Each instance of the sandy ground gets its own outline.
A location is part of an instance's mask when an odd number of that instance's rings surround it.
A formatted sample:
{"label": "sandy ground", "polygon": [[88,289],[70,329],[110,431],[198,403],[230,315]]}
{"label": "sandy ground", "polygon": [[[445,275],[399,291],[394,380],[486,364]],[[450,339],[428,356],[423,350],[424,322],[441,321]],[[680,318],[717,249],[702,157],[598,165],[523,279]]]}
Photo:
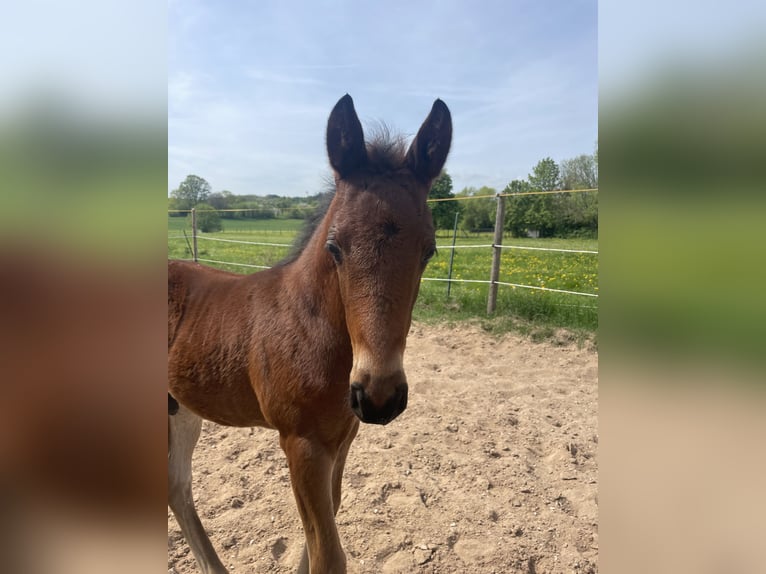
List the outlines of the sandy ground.
{"label": "sandy ground", "polygon": [[[405,361],[410,387],[408,409],[387,427],[362,426],[350,452],[344,478],[343,503],[336,519],[351,573],[594,573],[598,572],[597,421],[597,353],[590,347],[581,348],[561,333],[551,341],[536,344],[513,334],[497,338],[469,325],[452,328],[417,324],[410,334]],[[205,423],[194,461],[194,489],[199,513],[223,562],[233,572],[293,572],[297,566],[304,538],[291,490],[285,458],[272,431],[231,428]],[[177,574],[199,572],[173,516],[168,510],[168,571]]]}

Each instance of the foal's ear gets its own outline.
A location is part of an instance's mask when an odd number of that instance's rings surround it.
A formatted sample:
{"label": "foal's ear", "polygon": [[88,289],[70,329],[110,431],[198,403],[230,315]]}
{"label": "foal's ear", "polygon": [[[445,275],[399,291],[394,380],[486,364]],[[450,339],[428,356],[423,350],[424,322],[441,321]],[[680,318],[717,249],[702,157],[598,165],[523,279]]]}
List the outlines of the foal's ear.
{"label": "foal's ear", "polygon": [[327,127],[327,148],[330,164],[340,178],[344,178],[364,165],[367,160],[367,156],[362,127],[354,108],[352,97],[347,94],[337,102],[330,115]]}
{"label": "foal's ear", "polygon": [[407,153],[407,163],[416,176],[425,182],[429,183],[440,174],[445,162],[451,145],[452,131],[451,115],[445,103],[438,98],[434,103],[431,112],[424,122],[412,143]]}

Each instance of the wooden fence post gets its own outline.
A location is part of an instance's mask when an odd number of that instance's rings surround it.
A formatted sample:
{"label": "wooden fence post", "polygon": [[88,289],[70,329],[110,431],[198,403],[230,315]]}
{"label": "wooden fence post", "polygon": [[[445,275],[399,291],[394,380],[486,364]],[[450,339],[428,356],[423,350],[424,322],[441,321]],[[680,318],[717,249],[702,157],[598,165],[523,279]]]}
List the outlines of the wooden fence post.
{"label": "wooden fence post", "polygon": [[194,263],[198,261],[197,233],[196,211],[193,207],[191,211],[192,219],[192,225],[193,247],[193,257]]}
{"label": "wooden fence post", "polygon": [[496,197],[497,205],[493,244],[493,255],[487,305],[487,314],[490,315],[494,313],[496,308],[497,293],[498,287],[497,283],[499,276],[501,257],[505,210],[505,199],[499,193]]}

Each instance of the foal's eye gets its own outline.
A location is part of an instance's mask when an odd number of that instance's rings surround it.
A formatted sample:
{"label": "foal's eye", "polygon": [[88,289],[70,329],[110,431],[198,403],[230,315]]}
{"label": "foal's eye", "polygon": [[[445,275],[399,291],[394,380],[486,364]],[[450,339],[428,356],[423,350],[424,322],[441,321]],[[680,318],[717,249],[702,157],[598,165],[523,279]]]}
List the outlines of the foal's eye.
{"label": "foal's eye", "polygon": [[335,240],[330,239],[326,242],[325,247],[331,254],[336,262],[336,263],[340,263],[342,259],[342,255],[341,250]]}

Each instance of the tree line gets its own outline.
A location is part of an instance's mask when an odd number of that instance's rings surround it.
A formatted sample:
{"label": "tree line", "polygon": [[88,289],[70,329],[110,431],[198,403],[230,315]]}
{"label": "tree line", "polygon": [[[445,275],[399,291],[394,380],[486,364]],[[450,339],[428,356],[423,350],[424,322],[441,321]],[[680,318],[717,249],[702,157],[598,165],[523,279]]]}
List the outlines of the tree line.
{"label": "tree line", "polygon": [[[506,198],[505,230],[517,237],[529,236],[550,237],[598,237],[598,194],[594,192],[564,193],[569,190],[598,188],[598,149],[591,155],[585,154],[557,163],[549,157],[540,160],[524,180],[511,180],[500,193],[513,195]],[[198,229],[205,232],[222,230],[224,219],[259,219],[287,218],[304,219],[315,210],[322,194],[300,198],[276,196],[236,195],[229,191],[213,192],[209,183],[204,178],[189,174],[170,195],[168,207],[170,216],[187,216],[190,209],[196,208]],[[467,187],[457,193],[453,192],[452,177],[444,170],[435,181],[429,193],[429,199],[478,197],[472,200],[431,202],[430,206],[436,229],[452,229],[457,215],[459,228],[464,232],[474,232],[494,229],[497,190],[490,187]],[[561,193],[535,194],[531,192],[557,192]]]}
{"label": "tree line", "polygon": [[209,183],[202,177],[190,173],[172,192],[168,200],[168,208],[170,217],[188,217],[190,209],[195,208],[197,217],[197,227],[204,232],[220,231],[223,227],[223,219],[304,219],[314,212],[322,194],[305,197],[288,197],[273,195],[260,196],[251,194],[245,195],[238,195],[226,190],[214,193]]}
{"label": "tree line", "polygon": [[[506,197],[505,230],[517,237],[531,236],[548,237],[598,237],[598,192],[564,193],[571,190],[592,189],[598,188],[598,150],[593,155],[582,154],[574,158],[562,161],[559,166],[550,156],[540,160],[525,180],[511,180],[500,193],[513,195]],[[477,197],[471,200],[434,202],[430,204],[436,229],[452,229],[457,215],[459,229],[465,232],[487,231],[495,227],[497,189],[485,186],[480,188],[467,187],[457,193],[453,193],[451,177],[445,170],[434,183],[428,198],[437,199]],[[563,192],[538,194],[532,192],[556,192]]]}

